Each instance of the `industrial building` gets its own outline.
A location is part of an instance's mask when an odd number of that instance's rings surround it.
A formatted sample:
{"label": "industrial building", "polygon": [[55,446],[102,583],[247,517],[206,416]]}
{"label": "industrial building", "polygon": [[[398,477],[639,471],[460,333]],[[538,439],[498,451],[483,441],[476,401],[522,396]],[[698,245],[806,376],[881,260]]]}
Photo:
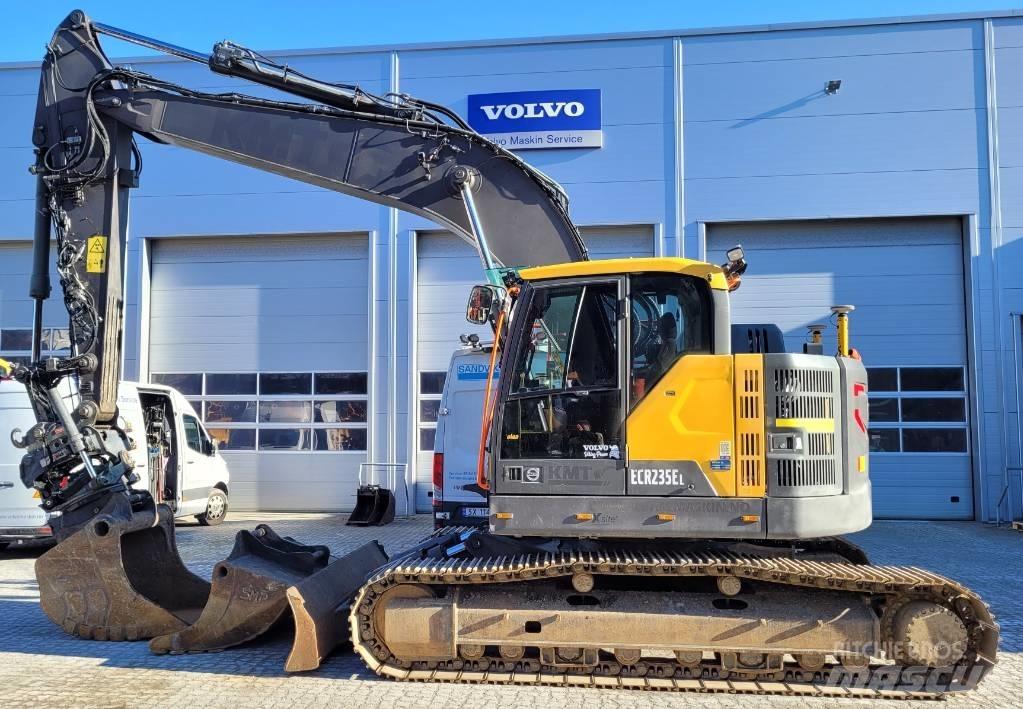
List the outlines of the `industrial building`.
{"label": "industrial building", "polygon": [[[358,84],[371,93],[404,92],[448,105],[560,182],[571,196],[571,211],[594,258],[663,255],[722,261],[725,248],[741,242],[751,266],[733,303],[735,322],[778,322],[790,349],[799,349],[811,324],[829,322],[831,304],[854,304],[852,339],[869,368],[875,517],[1001,521],[1021,515],[1020,370],[1023,359],[1023,74],[1023,17],[1007,12],[882,20],[387,47],[311,49],[267,53],[317,77]],[[483,275],[474,248],[421,218],[176,148],[142,144],[145,166],[130,213],[124,376],[173,384],[196,403],[231,466],[234,509],[351,510],[360,462],[407,463],[407,487],[418,511],[430,509],[431,452],[444,373],[460,333],[472,331],[463,318],[467,291]],[[38,79],[37,61],[0,65],[0,356],[26,357],[30,346],[31,302],[28,296],[34,189],[30,137]],[[205,92],[270,93],[171,58],[130,59],[135,68]],[[45,309],[46,345],[55,352],[67,345],[66,316],[58,291]],[[578,135],[558,124],[552,113],[582,119]]]}

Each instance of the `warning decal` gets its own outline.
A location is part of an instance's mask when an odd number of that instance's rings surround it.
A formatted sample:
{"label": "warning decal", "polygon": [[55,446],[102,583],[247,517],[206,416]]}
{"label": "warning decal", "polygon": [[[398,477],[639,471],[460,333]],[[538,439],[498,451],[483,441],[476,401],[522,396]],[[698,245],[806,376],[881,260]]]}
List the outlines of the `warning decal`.
{"label": "warning decal", "polygon": [[107,265],[107,237],[100,235],[95,235],[88,238],[87,243],[87,250],[86,269],[88,273],[105,273]]}

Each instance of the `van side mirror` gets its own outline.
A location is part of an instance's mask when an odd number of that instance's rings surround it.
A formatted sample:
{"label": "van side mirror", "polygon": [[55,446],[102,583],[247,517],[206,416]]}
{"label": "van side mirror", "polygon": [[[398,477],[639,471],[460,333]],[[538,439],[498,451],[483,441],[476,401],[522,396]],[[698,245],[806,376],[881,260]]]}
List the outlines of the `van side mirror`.
{"label": "van side mirror", "polygon": [[506,293],[505,289],[491,285],[477,285],[472,288],[467,306],[466,317],[468,322],[478,325],[484,325],[494,321],[502,306]]}
{"label": "van side mirror", "polygon": [[218,445],[215,439],[210,438],[204,440],[204,451],[207,456],[213,456],[217,453],[218,449]]}

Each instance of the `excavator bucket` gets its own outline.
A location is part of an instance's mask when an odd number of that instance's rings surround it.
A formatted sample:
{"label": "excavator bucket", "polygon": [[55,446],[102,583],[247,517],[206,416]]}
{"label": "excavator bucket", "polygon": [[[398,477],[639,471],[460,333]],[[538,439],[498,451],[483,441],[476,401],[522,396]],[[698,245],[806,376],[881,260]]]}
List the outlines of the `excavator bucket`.
{"label": "excavator bucket", "polygon": [[279,620],[288,607],[286,592],[288,588],[327,568],[330,557],[327,546],[307,546],[278,535],[266,525],[258,525],[253,532],[239,531],[229,558],[215,566],[209,598],[197,620],[189,626],[153,638],[150,643],[150,650],[156,654],[204,652],[220,650],[240,644],[261,635]]}
{"label": "excavator bucket", "polygon": [[388,524],[394,520],[395,512],[395,499],[392,490],[375,485],[366,485],[358,488],[356,506],[346,523],[350,526],[382,526]]}
{"label": "excavator bucket", "polygon": [[183,629],[198,618],[209,594],[210,584],[189,571],[182,562],[175,543],[173,515],[167,506],[151,504],[134,513],[123,496],[114,496],[88,524],[73,533],[39,558],[35,566],[42,608],[48,617],[68,633],[81,638],[112,641],[145,639]]}
{"label": "excavator bucket", "polygon": [[295,634],[292,649],[284,665],[287,672],[313,671],[333,649],[350,638],[348,617],[351,599],[373,571],[386,563],[388,558],[379,542],[373,541],[338,559],[334,560],[323,570],[288,588],[286,594],[295,621]]}

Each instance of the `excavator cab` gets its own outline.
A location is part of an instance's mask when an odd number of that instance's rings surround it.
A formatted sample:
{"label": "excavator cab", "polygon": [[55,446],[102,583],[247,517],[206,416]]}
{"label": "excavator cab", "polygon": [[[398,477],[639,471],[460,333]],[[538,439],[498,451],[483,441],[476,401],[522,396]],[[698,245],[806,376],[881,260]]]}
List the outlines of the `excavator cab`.
{"label": "excavator cab", "polygon": [[[739,285],[747,264],[741,247],[735,247],[721,266],[676,257],[579,262],[520,270],[506,329],[498,328],[502,376],[484,414],[484,441],[477,482],[490,491],[491,531],[512,536],[766,539],[803,539],[853,532],[870,524],[870,484],[866,469],[866,372],[855,358],[767,351],[739,352],[732,349],[729,296]],[[492,286],[476,288],[468,310],[484,323],[484,314],[509,305],[490,302]]]}

